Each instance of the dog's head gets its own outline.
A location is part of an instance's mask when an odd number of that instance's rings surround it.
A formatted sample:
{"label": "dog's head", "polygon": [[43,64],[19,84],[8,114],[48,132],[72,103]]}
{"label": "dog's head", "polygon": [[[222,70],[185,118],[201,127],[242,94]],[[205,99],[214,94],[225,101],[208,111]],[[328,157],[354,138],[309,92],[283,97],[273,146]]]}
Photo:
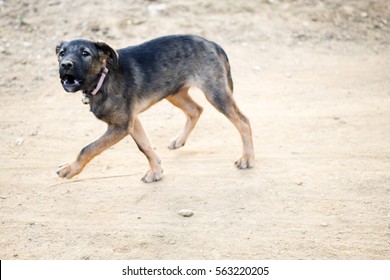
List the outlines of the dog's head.
{"label": "dog's head", "polygon": [[56,48],[56,52],[59,63],[59,72],[62,85],[67,92],[75,92],[79,90],[89,90],[95,86],[99,78],[103,67],[113,68],[117,67],[118,61],[118,56],[117,52],[104,42],[94,42],[87,40],[78,39],[58,44]]}

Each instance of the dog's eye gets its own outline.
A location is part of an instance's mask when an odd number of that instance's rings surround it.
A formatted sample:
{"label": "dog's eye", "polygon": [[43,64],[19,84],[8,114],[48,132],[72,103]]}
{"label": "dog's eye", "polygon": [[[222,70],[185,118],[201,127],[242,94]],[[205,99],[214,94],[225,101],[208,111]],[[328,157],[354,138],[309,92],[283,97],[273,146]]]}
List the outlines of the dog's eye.
{"label": "dog's eye", "polygon": [[59,56],[62,57],[65,55],[65,51],[63,50],[59,52]]}
{"label": "dog's eye", "polygon": [[86,57],[91,55],[90,54],[90,53],[86,51],[82,51],[82,56]]}

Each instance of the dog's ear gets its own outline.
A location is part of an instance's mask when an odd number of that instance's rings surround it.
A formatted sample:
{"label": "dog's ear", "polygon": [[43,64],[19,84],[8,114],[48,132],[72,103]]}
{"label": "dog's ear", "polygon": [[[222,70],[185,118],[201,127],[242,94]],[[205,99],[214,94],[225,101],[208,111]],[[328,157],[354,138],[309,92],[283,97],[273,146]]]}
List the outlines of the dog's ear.
{"label": "dog's ear", "polygon": [[107,44],[104,42],[99,41],[94,43],[98,51],[99,57],[100,62],[102,63],[105,61],[110,65],[114,67],[117,67],[118,65],[118,53],[112,48]]}
{"label": "dog's ear", "polygon": [[58,43],[55,50],[56,51],[56,55],[58,56],[63,44],[66,42],[62,41]]}

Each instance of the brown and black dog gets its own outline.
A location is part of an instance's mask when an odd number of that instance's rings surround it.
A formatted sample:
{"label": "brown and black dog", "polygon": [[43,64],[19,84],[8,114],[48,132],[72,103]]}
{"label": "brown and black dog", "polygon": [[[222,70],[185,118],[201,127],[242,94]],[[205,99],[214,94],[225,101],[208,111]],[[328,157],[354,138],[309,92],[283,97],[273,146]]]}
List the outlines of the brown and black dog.
{"label": "brown and black dog", "polygon": [[137,115],[156,103],[165,98],[184,112],[187,118],[184,129],[169,143],[169,149],[176,149],[183,146],[195,125],[203,110],[189,95],[188,90],[192,85],[201,89],[210,103],[233,123],[240,133],[243,144],[243,154],[234,164],[240,169],[252,168],[254,164],[254,154],[250,123],[248,119],[239,110],[232,96],[233,86],[228,58],[223,49],[215,43],[194,35],[172,35],[158,38],[136,46],[115,50],[105,43],[79,39],[61,43],[55,48],[59,63],[59,72],[62,85],[67,92],[83,91],[83,102],[90,105],[90,109],[96,117],[108,124],[107,131],[100,138],[83,148],[74,161],[60,166],[56,173],[62,178],[71,178],[80,173],[87,163],[96,156],[122,139],[130,133],[138,147],[148,159],[150,168],[142,179],[146,183],[160,180],[163,172],[160,159],[152,147]]}

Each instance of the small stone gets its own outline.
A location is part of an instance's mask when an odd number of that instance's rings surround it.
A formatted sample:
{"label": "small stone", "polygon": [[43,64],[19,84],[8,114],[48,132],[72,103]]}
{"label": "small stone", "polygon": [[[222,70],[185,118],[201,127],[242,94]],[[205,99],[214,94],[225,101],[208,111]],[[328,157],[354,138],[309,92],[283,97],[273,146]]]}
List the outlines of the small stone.
{"label": "small stone", "polygon": [[149,16],[153,17],[156,16],[167,9],[167,5],[163,3],[161,4],[152,4],[148,5],[147,9],[149,14]]}
{"label": "small stone", "polygon": [[38,134],[38,130],[35,130],[31,132],[30,136],[37,136]]}
{"label": "small stone", "polygon": [[321,222],[321,226],[324,227],[328,227],[329,226],[328,223],[323,222],[322,224]]}
{"label": "small stone", "polygon": [[19,146],[23,145],[24,141],[24,138],[23,137],[19,137],[15,140],[15,144],[18,146]]}
{"label": "small stone", "polygon": [[183,209],[179,211],[178,214],[184,217],[190,217],[194,215],[193,211],[190,209]]}
{"label": "small stone", "polygon": [[91,27],[91,31],[96,33],[97,32],[101,31],[100,30],[100,27],[96,25],[94,25]]}
{"label": "small stone", "polygon": [[30,42],[26,42],[26,41],[22,43],[24,47],[27,47],[28,48],[32,46],[32,43]]}

